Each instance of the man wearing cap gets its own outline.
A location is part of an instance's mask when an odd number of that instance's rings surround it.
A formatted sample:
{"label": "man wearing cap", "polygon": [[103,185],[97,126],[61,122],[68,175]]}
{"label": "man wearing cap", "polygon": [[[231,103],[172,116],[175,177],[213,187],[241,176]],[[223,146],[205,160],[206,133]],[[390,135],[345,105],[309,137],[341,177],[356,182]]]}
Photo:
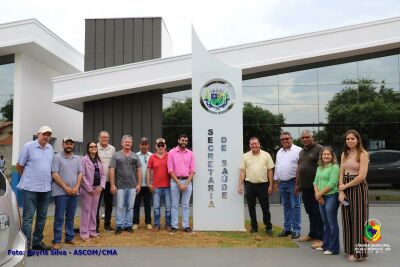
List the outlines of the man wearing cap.
{"label": "man wearing cap", "polygon": [[52,195],[54,198],[55,205],[54,224],[54,230],[53,249],[61,249],[61,244],[63,225],[65,219],[65,243],[75,245],[74,236],[74,218],[78,200],[79,190],[82,179],[82,169],[79,157],[73,154],[74,142],[73,138],[68,136],[63,138],[63,150],[61,153],[54,155],[52,166],[52,175],[54,182],[52,185]]}
{"label": "man wearing cap", "polygon": [[[49,126],[42,126],[38,131],[36,140],[25,143],[17,161],[16,168],[17,172],[21,175],[21,179],[17,186],[18,189],[22,190],[24,199],[23,206],[22,231],[27,238],[27,248],[37,250],[50,250],[51,246],[46,245],[42,242],[43,236],[43,232],[46,220],[49,200],[51,193],[51,186],[52,182],[51,169],[54,151],[52,146],[49,143],[51,139],[52,131]],[[36,210],[36,220],[34,232],[32,238],[32,222]]]}
{"label": "man wearing cap", "polygon": [[101,160],[103,166],[106,182],[105,189],[101,193],[98,206],[97,215],[96,226],[96,230],[99,234],[99,225],[100,223],[99,212],[101,204],[101,200],[104,196],[104,207],[105,211],[104,224],[104,229],[107,231],[111,231],[115,230],[111,226],[111,219],[113,204],[113,196],[110,191],[109,169],[110,163],[112,157],[115,152],[115,147],[109,144],[110,138],[108,131],[102,131],[99,133],[98,140],[99,142],[97,143],[98,149],[98,154]]}
{"label": "man wearing cap", "polygon": [[172,204],[171,213],[171,231],[175,232],[179,230],[178,221],[178,211],[180,195],[182,193],[182,221],[183,231],[189,233],[192,231],[189,225],[189,204],[192,192],[192,180],[195,173],[195,167],[194,156],[191,150],[187,149],[188,141],[188,136],[185,134],[181,134],[178,138],[178,146],[170,150],[168,154],[168,171],[172,179],[170,183]]}
{"label": "man wearing cap", "polygon": [[171,202],[170,181],[170,177],[168,173],[168,154],[166,150],[166,141],[162,138],[158,138],[156,141],[156,152],[150,156],[147,167],[147,183],[150,190],[153,194],[154,221],[154,225],[157,230],[160,230],[161,202],[164,198],[165,206],[165,226],[167,230],[171,230]]}
{"label": "man wearing cap", "polygon": [[141,171],[142,169],[142,181],[141,188],[140,192],[136,195],[133,214],[133,229],[136,230],[140,221],[140,207],[143,198],[145,218],[145,222],[147,229],[152,230],[151,221],[151,202],[152,194],[148,187],[146,176],[147,171],[147,167],[149,159],[152,154],[149,150],[149,139],[146,137],[142,137],[139,142],[139,148],[140,150],[136,153],[140,160],[142,166]]}

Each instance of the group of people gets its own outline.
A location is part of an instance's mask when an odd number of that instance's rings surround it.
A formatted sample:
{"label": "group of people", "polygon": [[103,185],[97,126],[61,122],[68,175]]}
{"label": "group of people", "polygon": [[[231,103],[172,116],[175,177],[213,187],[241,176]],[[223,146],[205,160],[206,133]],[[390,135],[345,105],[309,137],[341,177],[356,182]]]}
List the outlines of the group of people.
{"label": "group of people", "polygon": [[[107,131],[100,131],[97,143],[93,141],[88,142],[86,148],[86,154],[81,158],[73,153],[75,141],[72,137],[67,136],[62,139],[62,152],[54,155],[53,147],[49,143],[53,130],[47,126],[42,126],[37,133],[37,139],[25,144],[19,156],[16,167],[21,176],[17,187],[22,190],[24,199],[23,205],[22,230],[27,238],[27,249],[39,250],[60,249],[62,240],[62,231],[65,224],[64,243],[73,245],[78,243],[75,239],[74,219],[79,195],[81,204],[81,210],[79,232],[81,240],[88,241],[99,236],[99,215],[100,203],[103,198],[105,208],[104,227],[105,231],[114,231],[117,236],[124,231],[132,232],[138,227],[140,216],[140,206],[143,198],[145,213],[145,223],[148,230],[154,229],[151,223],[151,205],[153,201],[154,217],[154,227],[160,231],[161,201],[165,201],[165,229],[174,232],[179,231],[178,210],[181,194],[183,211],[182,224],[184,232],[192,232],[189,223],[189,203],[192,192],[192,180],[195,173],[194,157],[192,151],[187,149],[188,141],[188,136],[182,133],[178,138],[178,145],[167,152],[165,139],[159,138],[155,140],[156,150],[153,154],[149,152],[150,142],[147,137],[140,138],[139,145],[140,150],[136,153],[132,152],[133,138],[129,135],[124,135],[121,140],[121,150],[117,151],[109,142],[110,137]],[[55,204],[53,245],[49,246],[42,242],[49,201],[52,195]],[[114,197],[116,202],[115,219],[115,230],[111,225],[111,218]],[[32,236],[32,222],[36,211],[36,217],[35,228]]]}
{"label": "group of people", "polygon": [[[244,184],[251,222],[251,232],[258,232],[258,225],[256,215],[256,198],[258,198],[263,214],[263,220],[267,235],[272,236],[271,215],[269,209],[269,196],[275,191],[279,191],[283,207],[283,230],[277,237],[284,237],[289,236],[302,242],[308,242],[313,241],[311,247],[319,251],[323,251],[323,255],[337,255],[340,251],[339,230],[337,215],[340,204],[342,208],[342,217],[344,250],[349,261],[361,261],[366,259],[367,255],[366,250],[356,250],[365,243],[363,236],[364,225],[368,218],[368,187],[365,179],[368,171],[368,153],[363,147],[361,138],[358,132],[354,130],[350,130],[345,133],[345,139],[339,167],[335,153],[331,147],[324,147],[314,142],[312,131],[302,130],[301,135],[302,148],[293,144],[292,135],[288,132],[281,132],[280,137],[281,147],[277,153],[275,163],[268,152],[261,150],[259,139],[253,136],[249,141],[250,151],[243,155],[240,170],[239,186],[238,191],[241,195]],[[309,218],[310,228],[306,236],[300,237],[301,223],[301,199]]]}
{"label": "group of people", "polygon": [[[182,195],[182,227],[184,232],[192,232],[189,223],[189,204],[192,193],[192,182],[195,172],[195,162],[193,152],[187,148],[188,136],[182,133],[178,138],[178,145],[167,152],[165,140],[161,137],[155,140],[155,153],[149,152],[150,140],[144,137],[139,140],[139,152],[133,153],[133,138],[129,135],[124,135],[121,140],[121,150],[117,151],[109,142],[110,137],[108,131],[100,131],[97,142],[92,141],[87,143],[86,154],[81,158],[73,153],[75,140],[71,137],[64,137],[62,142],[63,152],[54,155],[53,147],[49,144],[52,133],[51,127],[42,126],[38,131],[36,140],[25,144],[18,158],[17,171],[22,175],[18,187],[24,195],[22,230],[27,237],[28,247],[36,250],[61,249],[63,224],[65,224],[64,243],[75,244],[74,220],[79,194],[82,205],[79,232],[81,240],[87,241],[99,236],[100,221],[99,217],[100,201],[104,199],[105,214],[103,227],[107,231],[114,231],[116,235],[124,231],[131,232],[137,229],[140,221],[140,208],[142,200],[144,204],[145,224],[148,229],[161,229],[161,201],[165,202],[165,229],[172,232],[179,231],[178,212],[179,203]],[[337,213],[341,203],[342,209],[344,250],[350,261],[362,261],[368,256],[365,251],[357,251],[356,246],[363,243],[363,227],[368,218],[368,188],[365,180],[368,168],[368,154],[362,145],[360,136],[354,129],[346,132],[340,168],[332,148],[319,145],[314,141],[312,131],[304,130],[301,134],[302,148],[295,145],[289,132],[280,133],[281,147],[277,153],[275,163],[269,153],[262,150],[259,139],[253,136],[249,141],[250,151],[242,155],[240,170],[238,193],[245,192],[251,223],[251,232],[258,232],[258,224],[256,214],[256,199],[258,198],[263,214],[263,222],[268,236],[273,236],[269,203],[269,196],[275,191],[280,191],[284,216],[283,230],[277,237],[289,236],[302,242],[314,241],[311,246],[327,255],[339,254],[340,250]],[[42,242],[50,196],[54,197],[55,206],[53,246],[48,246]],[[310,225],[309,234],[300,238],[301,222],[301,198],[309,218]],[[115,222],[115,230],[111,225],[111,217],[114,197],[116,201]],[[32,237],[32,222],[36,211],[35,229]],[[151,223],[151,210],[153,202],[154,224]]]}

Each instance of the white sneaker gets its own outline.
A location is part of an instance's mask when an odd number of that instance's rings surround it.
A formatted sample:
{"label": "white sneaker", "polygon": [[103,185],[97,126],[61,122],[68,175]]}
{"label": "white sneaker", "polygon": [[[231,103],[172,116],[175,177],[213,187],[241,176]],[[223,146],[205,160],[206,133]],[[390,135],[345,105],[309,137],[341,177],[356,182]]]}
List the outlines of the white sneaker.
{"label": "white sneaker", "polygon": [[136,224],[134,224],[132,228],[133,230],[137,230],[138,229],[138,225]]}
{"label": "white sneaker", "polygon": [[323,254],[326,255],[331,255],[334,253],[328,250],[326,250],[326,252],[325,250]]}
{"label": "white sneaker", "polygon": [[323,251],[323,248],[321,247],[316,247],[318,248],[314,248],[319,251]]}
{"label": "white sneaker", "polygon": [[152,230],[153,228],[151,224],[147,224],[146,226],[148,230]]}

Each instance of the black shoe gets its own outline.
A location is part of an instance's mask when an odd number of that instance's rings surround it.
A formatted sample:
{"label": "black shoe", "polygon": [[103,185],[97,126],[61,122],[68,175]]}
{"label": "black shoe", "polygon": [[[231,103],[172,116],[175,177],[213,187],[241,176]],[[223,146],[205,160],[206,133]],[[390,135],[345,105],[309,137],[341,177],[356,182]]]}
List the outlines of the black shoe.
{"label": "black shoe", "polygon": [[98,233],[99,235],[100,231],[99,228],[96,228],[96,233]]}
{"label": "black shoe", "polygon": [[257,233],[258,232],[258,228],[254,228],[252,227],[250,231],[250,233]]}
{"label": "black shoe", "polygon": [[291,239],[298,239],[300,237],[300,233],[293,232],[291,236]]}
{"label": "black shoe", "polygon": [[183,231],[187,233],[191,233],[192,231],[193,230],[189,227],[185,227],[187,228],[183,228]]}
{"label": "black shoe", "polygon": [[52,246],[45,245],[42,241],[39,245],[34,245],[32,246],[32,250],[51,250],[52,248]]}
{"label": "black shoe", "polygon": [[104,229],[107,231],[114,231],[114,230],[110,225],[106,225],[105,227],[104,225]]}
{"label": "black shoe", "polygon": [[120,227],[116,227],[115,232],[116,235],[121,234],[123,231],[124,230]]}
{"label": "black shoe", "polygon": [[266,229],[266,234],[271,237],[273,236],[273,234],[272,229]]}
{"label": "black shoe", "polygon": [[171,233],[174,233],[179,231],[177,228],[171,227]]}
{"label": "black shoe", "polygon": [[282,232],[278,234],[278,237],[284,237],[288,236],[292,234],[292,231],[288,231],[282,230]]}
{"label": "black shoe", "polygon": [[133,233],[135,231],[131,228],[133,227],[127,227],[123,229],[125,230],[123,231],[126,231],[130,233]]}

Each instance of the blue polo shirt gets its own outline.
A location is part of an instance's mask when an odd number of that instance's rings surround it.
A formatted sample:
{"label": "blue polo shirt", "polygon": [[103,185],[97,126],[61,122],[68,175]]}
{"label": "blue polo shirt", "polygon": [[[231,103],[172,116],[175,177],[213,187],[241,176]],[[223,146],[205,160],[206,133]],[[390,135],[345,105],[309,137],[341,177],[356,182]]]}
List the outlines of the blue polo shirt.
{"label": "blue polo shirt", "polygon": [[25,168],[20,181],[17,186],[17,188],[33,192],[49,192],[51,189],[52,178],[51,173],[51,169],[54,151],[52,146],[50,144],[46,144],[45,148],[42,148],[37,140],[31,141],[24,144],[22,151],[19,156],[17,163]]}

